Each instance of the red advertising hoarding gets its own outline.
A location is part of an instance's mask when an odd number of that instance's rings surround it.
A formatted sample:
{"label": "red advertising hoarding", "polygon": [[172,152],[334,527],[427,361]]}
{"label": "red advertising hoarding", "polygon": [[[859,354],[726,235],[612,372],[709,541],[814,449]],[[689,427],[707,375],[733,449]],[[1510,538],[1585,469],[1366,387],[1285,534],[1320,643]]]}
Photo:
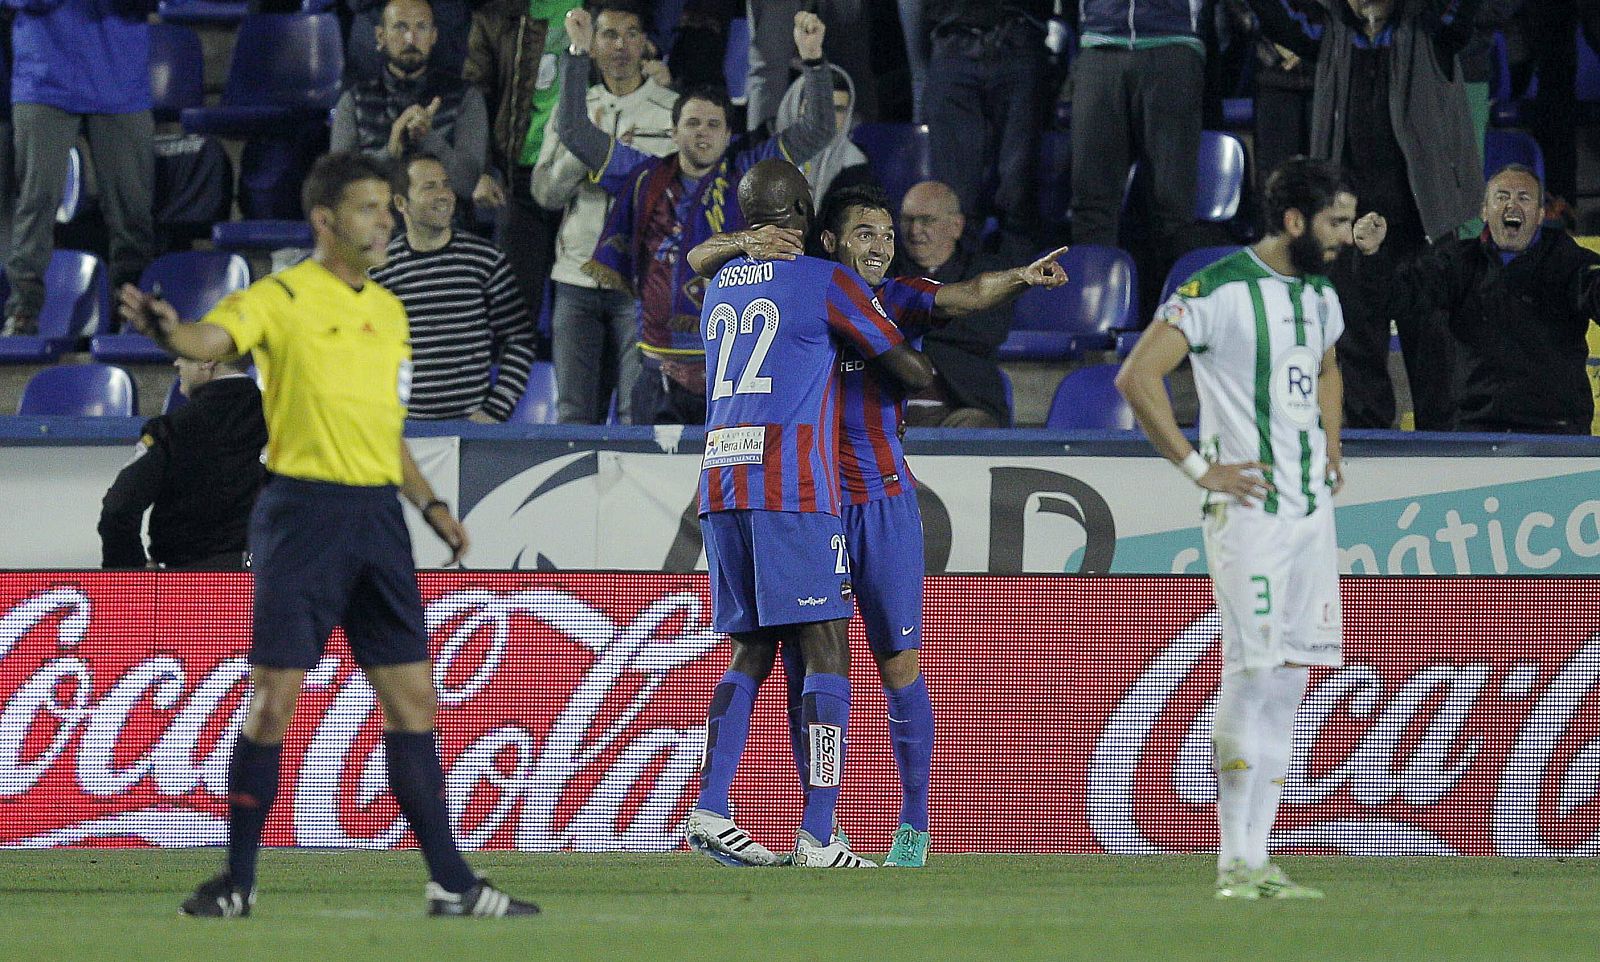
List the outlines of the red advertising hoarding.
{"label": "red advertising hoarding", "polygon": [[[1346,668],[1314,673],[1276,838],[1301,850],[1358,854],[1580,855],[1600,852],[1600,582],[1592,579],[1346,579]],[[1205,579],[946,576],[928,579],[923,661],[937,712],[931,826],[938,851],[1179,853],[1216,845],[1208,737],[1219,666],[1216,619]],[[440,689],[440,740],[452,813],[470,849],[672,850],[695,793],[706,702],[727,661],[727,646],[711,629],[704,576],[624,573],[430,573],[421,576]],[[251,610],[248,575],[0,573],[0,845],[205,845],[224,839],[226,758],[241,719]],[[266,840],[273,845],[384,847],[412,844],[385,782],[378,705],[337,633],[303,691]],[[884,849],[898,818],[898,790],[881,691],[855,624],[852,721],[840,818],[860,849]],[[799,819],[799,792],[782,715],[782,680],[775,676],[762,691],[734,798],[737,818],[762,842],[787,850]]]}

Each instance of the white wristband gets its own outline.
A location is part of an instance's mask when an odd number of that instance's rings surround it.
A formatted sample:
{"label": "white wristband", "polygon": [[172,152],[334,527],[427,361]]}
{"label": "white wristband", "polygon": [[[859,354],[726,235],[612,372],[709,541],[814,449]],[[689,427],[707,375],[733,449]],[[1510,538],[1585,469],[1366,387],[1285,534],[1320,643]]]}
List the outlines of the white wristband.
{"label": "white wristband", "polygon": [[1179,469],[1193,482],[1198,483],[1210,468],[1210,463],[1196,451],[1192,450],[1178,465]]}

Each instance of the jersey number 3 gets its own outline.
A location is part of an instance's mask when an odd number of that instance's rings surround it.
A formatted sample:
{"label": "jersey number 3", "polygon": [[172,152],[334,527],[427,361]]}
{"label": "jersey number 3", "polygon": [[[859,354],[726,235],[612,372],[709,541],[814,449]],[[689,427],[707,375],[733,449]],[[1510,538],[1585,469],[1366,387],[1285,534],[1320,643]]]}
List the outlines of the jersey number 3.
{"label": "jersey number 3", "polygon": [[[778,307],[771,299],[759,298],[749,303],[740,314],[726,303],[715,305],[707,324],[706,341],[721,341],[717,354],[716,376],[712,389],[711,400],[717,400],[737,394],[771,394],[771,378],[759,374],[777,332],[780,320]],[[755,345],[735,384],[728,376],[736,336],[756,333],[759,320],[759,332]]]}

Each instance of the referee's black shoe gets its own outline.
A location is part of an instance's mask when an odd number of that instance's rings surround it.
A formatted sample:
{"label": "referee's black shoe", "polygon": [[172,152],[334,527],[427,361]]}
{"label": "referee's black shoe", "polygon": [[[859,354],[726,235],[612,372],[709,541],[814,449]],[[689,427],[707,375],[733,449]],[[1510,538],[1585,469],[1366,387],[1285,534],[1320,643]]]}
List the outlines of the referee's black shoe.
{"label": "referee's black shoe", "polygon": [[426,887],[429,916],[466,916],[487,917],[530,916],[540,914],[540,909],[536,904],[516,899],[492,886],[487,880],[479,879],[477,883],[465,893],[457,894],[449,892],[431,880]]}
{"label": "referee's black shoe", "polygon": [[201,884],[192,895],[182,903],[181,910],[183,914],[199,917],[244,917],[249,915],[255,900],[254,889],[245,890],[234,884],[230,876],[224,872]]}

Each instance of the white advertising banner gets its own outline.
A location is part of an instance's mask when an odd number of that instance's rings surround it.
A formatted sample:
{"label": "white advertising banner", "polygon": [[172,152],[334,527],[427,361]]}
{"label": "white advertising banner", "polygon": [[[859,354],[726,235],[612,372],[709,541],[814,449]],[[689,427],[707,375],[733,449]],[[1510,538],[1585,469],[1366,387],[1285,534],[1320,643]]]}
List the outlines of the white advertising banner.
{"label": "white advertising banner", "polygon": [[[102,498],[120,470],[132,459],[133,445],[0,446],[0,569],[99,568],[101,549],[97,528]],[[410,438],[411,449],[418,465],[440,497],[455,505],[458,493],[460,439],[455,437]],[[416,512],[406,511],[418,566],[437,567],[449,554]]]}
{"label": "white advertising banner", "polygon": [[[919,484],[930,572],[1041,573],[1052,572],[1203,573],[1198,489],[1162,459],[1149,457],[923,455],[911,459]],[[1342,570],[1359,574],[1588,574],[1600,572],[1600,472],[1593,459],[1564,457],[1371,457],[1347,462],[1348,485],[1337,502]],[[538,461],[494,484],[467,506],[466,521],[475,541],[468,565],[488,569],[645,570],[685,571],[705,568],[694,507],[699,455],[580,449]],[[462,468],[470,475],[474,459],[469,451]]]}

